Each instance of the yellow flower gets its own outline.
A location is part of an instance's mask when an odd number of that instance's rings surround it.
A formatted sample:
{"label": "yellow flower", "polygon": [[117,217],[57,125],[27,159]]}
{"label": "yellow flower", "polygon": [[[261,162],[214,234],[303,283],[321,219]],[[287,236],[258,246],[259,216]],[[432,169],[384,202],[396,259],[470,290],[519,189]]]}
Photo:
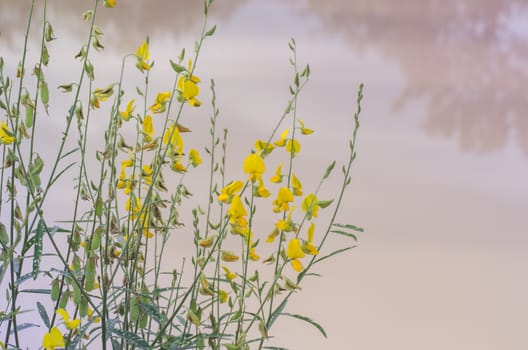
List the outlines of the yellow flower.
{"label": "yellow flower", "polygon": [[201,247],[207,248],[212,246],[216,237],[216,235],[211,235],[206,238],[202,239],[199,240],[198,243]]}
{"label": "yellow flower", "polygon": [[145,70],[150,70],[152,66],[148,63],[149,55],[149,45],[148,41],[144,41],[140,47],[136,50],[135,55],[137,59],[136,67],[142,72]]}
{"label": "yellow flower", "polygon": [[169,144],[176,149],[177,154],[182,154],[184,145],[183,142],[183,138],[182,138],[178,127],[173,125],[170,125],[167,129],[164,135],[163,140],[164,144]]}
{"label": "yellow flower", "polygon": [[128,121],[130,120],[131,115],[135,108],[134,105],[135,100],[133,99],[131,100],[130,100],[126,107],[125,111],[120,112],[120,114],[123,120]]}
{"label": "yellow flower", "polygon": [[256,188],[255,195],[258,197],[266,198],[270,196],[270,194],[269,190],[265,188],[263,181],[261,177],[259,177],[258,180],[258,187]]}
{"label": "yellow flower", "polygon": [[318,201],[317,197],[313,194],[308,194],[303,201],[302,206],[302,210],[306,212],[306,216],[309,221],[313,217],[317,217],[319,208]]}
{"label": "yellow flower", "polygon": [[300,145],[298,141],[294,139],[290,139],[286,141],[285,150],[293,156],[300,152]]}
{"label": "yellow flower", "polygon": [[278,228],[276,226],[273,231],[270,233],[266,239],[266,242],[269,243],[273,242],[277,236],[278,236],[280,232]]}
{"label": "yellow flower", "polygon": [[143,177],[145,180],[145,184],[147,185],[151,185],[152,183],[152,173],[153,173],[152,169],[149,164],[145,164],[142,166],[141,177]]}
{"label": "yellow flower", "polygon": [[197,76],[189,75],[192,70],[192,62],[193,61],[189,60],[188,73],[184,73],[179,79],[177,84],[177,88],[180,93],[181,99],[188,102],[191,106],[195,107],[199,107],[202,103],[196,98],[199,94],[200,90],[197,84],[201,81]]}
{"label": "yellow flower", "polygon": [[231,262],[238,261],[239,259],[239,257],[235,254],[233,252],[222,250],[221,253],[221,259],[226,262]]}
{"label": "yellow flower", "polygon": [[228,299],[228,293],[224,290],[220,290],[218,291],[218,295],[220,302],[221,303],[225,303]]}
{"label": "yellow flower", "polygon": [[49,332],[44,335],[42,342],[42,347],[46,350],[54,350],[56,346],[57,347],[65,347],[65,344],[63,336],[59,329],[57,327],[53,327]]}
{"label": "yellow flower", "polygon": [[202,160],[199,153],[196,149],[191,149],[189,155],[189,160],[193,167],[197,167],[198,165],[202,163]]}
{"label": "yellow flower", "polygon": [[261,140],[257,140],[255,143],[255,149],[263,156],[267,155],[267,154],[271,153],[275,146],[272,144]]}
{"label": "yellow flower", "polygon": [[286,138],[289,132],[289,129],[287,129],[282,132],[281,137],[278,141],[275,142],[275,145],[279,147],[284,147],[284,146],[286,143]]}
{"label": "yellow flower", "polygon": [[281,230],[287,232],[292,232],[292,231],[296,232],[297,229],[295,223],[291,220],[291,216],[295,208],[293,205],[289,211],[287,217],[284,219],[279,220],[275,225],[275,226],[277,230]]}
{"label": "yellow flower", "polygon": [[291,183],[293,191],[294,196],[302,196],[303,192],[302,191],[302,185],[300,181],[296,176],[295,174],[292,174],[292,178]]}
{"label": "yellow flower", "polygon": [[113,85],[110,85],[104,88],[97,88],[95,89],[93,94],[96,98],[96,99],[100,101],[104,101],[106,100],[113,95],[114,91],[113,90]]}
{"label": "yellow flower", "polygon": [[170,168],[174,171],[178,173],[185,173],[187,170],[185,166],[178,160],[180,159],[173,159],[175,160],[171,161]]}
{"label": "yellow flower", "polygon": [[166,111],[166,104],[172,94],[168,91],[166,92],[158,93],[155,102],[150,108],[150,110],[154,113],[162,113],[162,112]]}
{"label": "yellow flower", "polygon": [[316,255],[319,253],[318,250],[313,243],[314,237],[315,224],[312,222],[310,226],[307,231],[307,242],[304,244],[303,249],[306,253],[312,255]]}
{"label": "yellow flower", "polygon": [[131,197],[128,197],[126,202],[125,205],[125,209],[126,211],[131,213],[131,218],[134,219],[141,208],[140,200],[139,198],[134,196],[132,200],[131,201]]}
{"label": "yellow flower", "polygon": [[293,194],[290,190],[290,189],[286,187],[281,187],[283,188],[280,188],[276,198],[272,203],[274,206],[273,211],[276,212],[284,211],[289,209],[289,202],[293,202],[294,198]]}
{"label": "yellow flower", "polygon": [[116,6],[116,2],[118,1],[115,0],[105,0],[104,2],[104,6],[108,8],[114,8]]}
{"label": "yellow flower", "polygon": [[243,205],[242,201],[238,195],[234,195],[232,199],[231,205],[228,211],[228,214],[230,218],[230,223],[237,223],[239,218],[247,216],[247,212]]}
{"label": "yellow flower", "polygon": [[242,181],[238,180],[233,182],[232,182],[223,188],[218,196],[218,200],[221,202],[227,203],[231,203],[233,196],[242,189],[243,185],[244,185]]}
{"label": "yellow flower", "polygon": [[291,263],[294,270],[300,272],[303,268],[302,264],[299,259],[303,258],[305,255],[304,251],[302,249],[301,243],[299,239],[295,238],[294,238],[290,240],[290,241],[287,248],[287,256],[292,260]]}
{"label": "yellow flower", "polygon": [[5,122],[6,121],[2,121],[0,125],[0,143],[5,144],[12,144],[15,140],[15,138]]}
{"label": "yellow flower", "polygon": [[237,276],[238,275],[230,271],[230,269],[225,266],[222,266],[223,271],[224,270],[226,277],[228,280],[232,280],[236,278]]}
{"label": "yellow flower", "polygon": [[55,312],[63,318],[64,323],[68,329],[74,329],[78,327],[81,321],[79,320],[81,319],[76,319],[70,320],[70,317],[68,313],[65,309],[61,308],[60,308]]}
{"label": "yellow flower", "polygon": [[153,134],[154,136],[154,129],[152,121],[152,117],[149,115],[147,115],[144,120],[142,126],[143,130],[144,140],[146,142],[150,142],[152,139]]}
{"label": "yellow flower", "polygon": [[311,129],[309,129],[304,126],[304,122],[300,119],[297,119],[297,122],[300,124],[301,134],[306,135],[312,134],[314,131]]}
{"label": "yellow flower", "polygon": [[275,172],[275,175],[270,178],[270,181],[274,183],[281,183],[282,181],[283,176],[281,173],[282,168],[282,164],[279,164]]}
{"label": "yellow flower", "polygon": [[263,158],[258,154],[254,153],[248,155],[244,161],[243,165],[243,169],[245,173],[249,174],[249,179],[253,182],[259,178],[265,171],[265,164]]}
{"label": "yellow flower", "polygon": [[256,252],[255,248],[253,246],[250,248],[249,255],[249,259],[253,261],[257,261],[261,258],[260,257]]}

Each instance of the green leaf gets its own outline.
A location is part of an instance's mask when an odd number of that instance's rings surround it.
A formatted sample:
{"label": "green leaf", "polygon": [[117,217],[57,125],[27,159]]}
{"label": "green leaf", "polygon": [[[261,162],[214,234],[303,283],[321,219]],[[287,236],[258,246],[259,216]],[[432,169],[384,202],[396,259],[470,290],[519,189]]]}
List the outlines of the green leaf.
{"label": "green leaf", "polygon": [[18,291],[21,293],[38,294],[44,294],[48,295],[51,294],[51,290],[49,289],[26,289]]}
{"label": "green leaf", "polygon": [[349,246],[335,251],[327,255],[317,259],[314,262],[314,264],[322,261],[333,256],[344,252],[349,250],[353,248],[355,248],[355,246]]}
{"label": "green leaf", "polygon": [[138,347],[141,348],[148,348],[149,346],[147,342],[136,334],[134,333],[118,329],[113,329],[113,333],[125,340],[130,344],[128,345],[133,345]]}
{"label": "green leaf", "polygon": [[275,310],[271,315],[268,321],[268,325],[267,326],[270,330],[273,324],[280,315],[284,309],[287,303],[288,299],[284,299],[281,303]]}
{"label": "green leaf", "polygon": [[312,325],[318,329],[322,334],[326,339],[327,337],[327,335],[325,331],[321,325],[309,318],[308,317],[296,314],[284,313],[280,314],[283,315],[288,316],[299,319],[308,323]]}
{"label": "green leaf", "polygon": [[180,73],[187,70],[186,69],[184,66],[178,64],[171,60],[169,60],[172,68],[176,73]]}
{"label": "green leaf", "polygon": [[335,159],[327,168],[323,177],[323,179],[325,179],[330,175],[334,168],[336,163]]}
{"label": "green leaf", "polygon": [[346,232],[338,230],[331,230],[330,232],[338,234],[349,237],[357,241],[357,236],[351,233]]}
{"label": "green leaf", "polygon": [[346,224],[334,223],[333,226],[337,226],[336,227],[349,229],[360,232],[364,232],[364,229],[360,227],[354,225],[348,224]]}
{"label": "green leaf", "polygon": [[49,317],[43,305],[39,302],[37,302],[37,307],[39,314],[43,321],[45,325],[48,329],[51,328],[50,323]]}
{"label": "green leaf", "polygon": [[38,223],[37,229],[35,235],[33,261],[32,268],[32,274],[34,281],[37,276],[40,269],[40,264],[42,252],[43,240],[43,236],[45,225],[42,219]]}
{"label": "green leaf", "polygon": [[216,29],[216,25],[213,26],[213,27],[206,32],[204,36],[207,37],[207,36],[211,36],[215,33]]}

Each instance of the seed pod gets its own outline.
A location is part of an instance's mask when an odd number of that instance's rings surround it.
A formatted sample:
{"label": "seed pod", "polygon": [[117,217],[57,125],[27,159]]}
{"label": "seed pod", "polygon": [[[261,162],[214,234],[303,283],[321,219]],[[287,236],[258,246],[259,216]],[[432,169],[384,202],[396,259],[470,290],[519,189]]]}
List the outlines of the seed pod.
{"label": "seed pod", "polygon": [[79,306],[79,313],[80,317],[86,317],[88,313],[88,301],[86,297],[84,295],[81,299],[81,302]]}
{"label": "seed pod", "polygon": [[130,303],[130,319],[134,322],[136,322],[138,320],[140,311],[139,304],[139,299],[137,296],[133,296]]}
{"label": "seed pod", "polygon": [[59,297],[60,287],[60,283],[58,279],[57,278],[53,280],[51,290],[51,300],[53,301],[57,301]]}
{"label": "seed pod", "polygon": [[27,128],[31,128],[33,126],[34,120],[34,110],[32,106],[27,106],[25,110],[25,124]]}
{"label": "seed pod", "polygon": [[95,274],[96,258],[94,257],[90,257],[87,262],[85,268],[85,275],[84,286],[87,291],[90,291],[94,289],[95,281]]}
{"label": "seed pod", "polygon": [[72,293],[68,290],[67,290],[63,292],[61,298],[59,302],[59,307],[62,308],[66,308],[69,298],[71,294]]}
{"label": "seed pod", "polygon": [[91,249],[92,251],[97,249],[100,247],[101,239],[103,231],[103,229],[100,225],[95,231],[92,236],[91,245]]}
{"label": "seed pod", "polygon": [[75,305],[80,305],[81,301],[81,292],[80,287],[76,284],[74,284],[73,287],[73,292],[72,299]]}

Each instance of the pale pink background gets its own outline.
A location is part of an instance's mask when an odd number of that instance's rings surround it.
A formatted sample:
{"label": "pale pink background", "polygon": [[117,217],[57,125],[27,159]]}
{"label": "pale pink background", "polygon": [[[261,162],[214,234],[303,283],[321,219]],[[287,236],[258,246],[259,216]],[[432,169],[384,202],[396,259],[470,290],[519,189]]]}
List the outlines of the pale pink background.
{"label": "pale pink background", "polygon": [[[290,311],[304,313],[324,325],[330,338],[324,339],[314,328],[295,321],[277,323],[271,334],[276,337],[275,344],[294,349],[431,350],[462,349],[466,350],[527,349],[526,327],[528,323],[528,125],[526,89],[528,85],[528,6],[524,1],[364,0],[247,1],[215,0],[210,21],[218,25],[216,35],[205,44],[197,73],[202,77],[204,109],[190,112],[185,124],[196,130],[205,129],[209,118],[207,81],[214,77],[223,126],[231,127],[231,161],[236,165],[248,151],[254,139],[266,136],[285,106],[291,77],[287,43],[290,37],[296,38],[299,62],[311,64],[312,79],[300,100],[299,113],[308,126],[316,130],[302,151],[307,188],[313,183],[332,159],[344,161],[358,83],[365,83],[364,109],[352,182],[340,219],[366,228],[357,248],[317,268],[324,278],[308,280],[290,305]],[[96,62],[98,87],[116,81],[122,55],[132,52],[148,33],[151,38],[151,54],[157,65],[151,79],[161,91],[170,85],[168,59],[177,57],[182,46],[191,51],[201,23],[201,1],[122,0],[114,10],[103,9],[99,25],[105,30],[105,50]],[[50,1],[49,16],[59,40],[49,46],[56,73],[47,76],[52,91],[57,84],[71,82],[79,70],[73,59],[86,30],[79,19],[87,1]],[[0,47],[8,68],[14,71],[21,48],[23,21],[28,1],[1,0],[0,5]],[[58,134],[64,118],[63,111],[38,125]],[[51,201],[56,212],[72,207],[66,192]],[[330,246],[335,249],[347,241],[336,239]],[[91,124],[94,132],[106,125]],[[35,55],[37,42],[33,42],[31,54]],[[47,144],[53,149],[54,138]]]}

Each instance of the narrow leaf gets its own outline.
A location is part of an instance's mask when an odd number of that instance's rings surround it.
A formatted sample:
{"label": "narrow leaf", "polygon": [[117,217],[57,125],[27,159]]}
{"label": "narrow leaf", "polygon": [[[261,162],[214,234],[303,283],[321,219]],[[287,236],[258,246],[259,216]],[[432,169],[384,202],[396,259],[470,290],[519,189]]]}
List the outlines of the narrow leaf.
{"label": "narrow leaf", "polygon": [[50,323],[49,317],[43,305],[39,302],[37,302],[37,307],[39,314],[43,321],[45,325],[48,329],[51,328]]}
{"label": "narrow leaf", "polygon": [[322,261],[333,256],[344,252],[353,248],[355,248],[355,246],[349,246],[335,251],[327,255],[317,259],[314,262],[314,264]]}
{"label": "narrow leaf", "polygon": [[313,320],[305,316],[300,315],[296,314],[282,313],[282,315],[288,316],[299,319],[308,323],[312,325],[318,329],[322,334],[326,339],[327,337],[327,335],[325,331],[322,326]]}
{"label": "narrow leaf", "polygon": [[330,232],[338,234],[349,237],[357,241],[357,236],[351,233],[346,232],[338,230],[331,230]]}

